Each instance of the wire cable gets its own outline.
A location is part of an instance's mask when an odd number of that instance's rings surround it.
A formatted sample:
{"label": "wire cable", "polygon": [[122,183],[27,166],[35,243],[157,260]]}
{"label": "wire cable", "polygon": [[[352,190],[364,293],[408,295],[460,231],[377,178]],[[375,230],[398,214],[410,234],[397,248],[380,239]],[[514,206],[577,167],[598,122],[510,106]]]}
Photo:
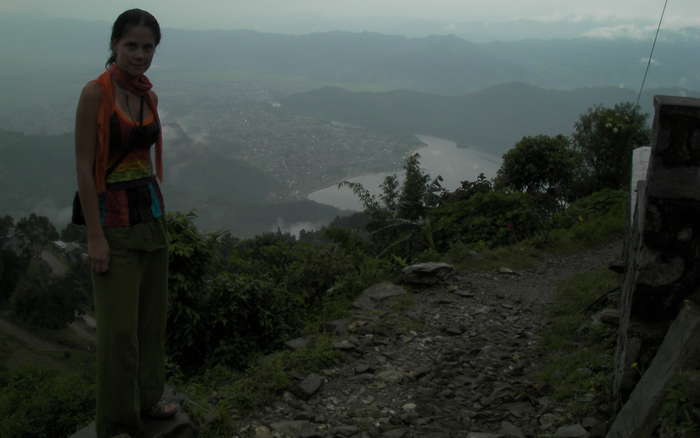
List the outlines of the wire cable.
{"label": "wire cable", "polygon": [[653,55],[657,41],[660,31],[662,23],[669,0],[665,0],[665,2],[658,25],[656,33],[651,50],[648,60],[643,79],[637,98],[636,102],[636,106],[639,106],[640,99],[646,82],[649,70],[653,57]]}

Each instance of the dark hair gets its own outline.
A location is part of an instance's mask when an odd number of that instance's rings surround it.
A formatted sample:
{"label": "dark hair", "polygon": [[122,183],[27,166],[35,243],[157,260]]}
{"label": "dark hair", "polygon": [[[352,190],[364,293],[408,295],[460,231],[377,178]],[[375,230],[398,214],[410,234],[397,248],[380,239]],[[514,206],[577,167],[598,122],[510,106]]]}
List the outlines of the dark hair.
{"label": "dark hair", "polygon": [[[113,25],[110,41],[110,48],[112,43],[120,40],[131,27],[142,25],[150,28],[154,35],[156,47],[160,43],[161,37],[160,27],[154,16],[148,12],[140,9],[130,9],[119,15]],[[105,65],[108,69],[112,64],[116,62],[116,57],[113,49],[111,54]]]}

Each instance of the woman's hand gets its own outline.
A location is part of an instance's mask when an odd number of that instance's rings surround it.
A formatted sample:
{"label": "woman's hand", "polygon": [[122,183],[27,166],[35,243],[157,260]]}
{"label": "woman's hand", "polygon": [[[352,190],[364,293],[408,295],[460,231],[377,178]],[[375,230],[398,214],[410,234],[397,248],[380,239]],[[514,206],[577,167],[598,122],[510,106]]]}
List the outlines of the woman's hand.
{"label": "woman's hand", "polygon": [[107,272],[109,268],[110,254],[110,250],[109,245],[104,235],[88,238],[88,255],[90,264],[93,271],[98,274]]}

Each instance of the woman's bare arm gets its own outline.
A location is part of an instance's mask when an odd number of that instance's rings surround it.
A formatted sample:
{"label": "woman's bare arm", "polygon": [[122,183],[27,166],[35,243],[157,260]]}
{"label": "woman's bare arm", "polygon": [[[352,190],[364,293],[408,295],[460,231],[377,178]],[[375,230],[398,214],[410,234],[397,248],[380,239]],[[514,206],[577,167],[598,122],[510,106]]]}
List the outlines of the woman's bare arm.
{"label": "woman's bare arm", "polygon": [[88,83],[83,89],[78,105],[76,117],[75,136],[76,169],[79,194],[87,229],[88,253],[94,272],[104,272],[108,269],[109,259],[109,248],[100,223],[97,195],[93,173],[93,168],[97,145],[97,114],[99,107],[101,92],[99,84],[93,81]]}

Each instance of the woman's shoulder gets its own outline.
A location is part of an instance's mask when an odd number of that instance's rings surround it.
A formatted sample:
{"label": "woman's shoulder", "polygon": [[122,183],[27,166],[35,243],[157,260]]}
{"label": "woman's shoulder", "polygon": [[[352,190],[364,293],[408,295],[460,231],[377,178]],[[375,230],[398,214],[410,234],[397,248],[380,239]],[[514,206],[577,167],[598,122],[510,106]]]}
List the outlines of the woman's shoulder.
{"label": "woman's shoulder", "polygon": [[152,90],[149,90],[148,92],[152,98],[156,106],[158,105],[158,97],[156,93]]}
{"label": "woman's shoulder", "polygon": [[89,101],[93,101],[98,102],[101,96],[102,92],[102,88],[100,84],[95,80],[90,80],[83,88],[81,94],[81,99],[85,99]]}

